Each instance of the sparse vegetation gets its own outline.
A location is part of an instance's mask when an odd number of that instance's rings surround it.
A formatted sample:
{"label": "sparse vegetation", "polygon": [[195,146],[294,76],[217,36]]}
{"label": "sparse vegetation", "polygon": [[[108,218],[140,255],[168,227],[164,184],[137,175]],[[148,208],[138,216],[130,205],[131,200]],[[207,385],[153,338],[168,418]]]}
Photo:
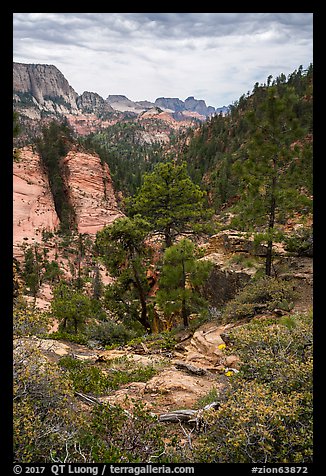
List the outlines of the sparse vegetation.
{"label": "sparse vegetation", "polygon": [[285,249],[290,252],[298,255],[299,256],[304,256],[313,257],[313,232],[311,228],[303,227],[300,228],[285,239]]}
{"label": "sparse vegetation", "polygon": [[93,364],[89,364],[70,357],[62,357],[59,362],[59,365],[63,368],[68,371],[74,390],[82,392],[89,393],[93,395],[107,395],[113,390],[115,390],[121,386],[130,382],[145,382],[151,378],[156,372],[153,366],[133,366],[129,369],[121,370],[108,366],[103,369],[103,367],[99,368]]}
{"label": "sparse vegetation", "polygon": [[72,140],[72,132],[66,124],[60,124],[53,120],[48,127],[44,127],[42,131],[43,137],[37,140],[37,149],[41,157],[44,167],[47,172],[49,179],[49,183],[53,197],[55,208],[60,220],[60,228],[63,233],[68,233],[74,228],[75,222],[75,212],[71,204],[68,199],[68,195],[64,178],[64,171],[61,160],[68,152],[70,148]]}

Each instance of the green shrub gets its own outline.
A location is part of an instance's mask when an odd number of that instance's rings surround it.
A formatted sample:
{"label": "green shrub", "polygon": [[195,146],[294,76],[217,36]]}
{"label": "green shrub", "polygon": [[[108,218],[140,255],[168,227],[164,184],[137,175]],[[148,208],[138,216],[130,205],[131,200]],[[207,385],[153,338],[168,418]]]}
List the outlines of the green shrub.
{"label": "green shrub", "polygon": [[176,328],[171,331],[164,331],[160,333],[156,334],[151,334],[144,336],[137,337],[129,341],[128,345],[132,346],[136,346],[142,344],[140,343],[145,343],[148,348],[152,350],[172,350],[177,342],[176,337],[175,339],[174,333],[177,329]]}
{"label": "green shrub", "polygon": [[50,334],[45,335],[44,338],[47,338],[57,340],[64,340],[72,342],[78,344],[87,345],[88,341],[88,337],[84,334],[79,333],[75,334],[72,334],[68,332],[62,331],[59,330]]}
{"label": "green shrub", "polygon": [[229,390],[220,400],[220,407],[208,415],[206,433],[200,436],[193,455],[196,462],[223,463],[231,461],[237,463],[301,463],[312,462],[312,388],[313,367],[312,362],[312,314],[304,314],[278,319],[274,318],[264,319],[255,318],[249,323],[235,328],[228,332],[230,341],[226,349],[227,353],[239,355],[241,363],[240,372],[230,378]]}
{"label": "green shrub", "polygon": [[245,268],[255,268],[259,266],[259,262],[257,257],[255,256],[249,256],[239,253],[237,253],[232,256],[229,261],[232,264],[236,264],[240,265]]}
{"label": "green shrub", "polygon": [[203,397],[202,397],[197,401],[195,406],[200,409],[211,403],[215,402],[220,400],[220,393],[215,386],[208,392],[208,394]]}
{"label": "green shrub", "polygon": [[40,312],[20,296],[16,298],[15,304],[13,310],[13,332],[15,337],[22,336],[37,335],[41,335],[48,330],[50,322],[48,314],[44,312]]}
{"label": "green shrub", "polygon": [[[57,365],[48,361],[37,348],[37,344],[34,340],[16,339],[14,343],[13,364],[13,392],[14,396],[13,407],[13,440],[14,461],[21,463],[30,463],[34,461],[47,462],[53,462],[51,456],[56,454],[65,458],[67,445],[74,447],[77,432],[80,425],[80,416],[71,402],[73,398],[73,390],[71,384]],[[72,454],[69,461],[73,461],[77,454]]]}
{"label": "green shrub", "polygon": [[278,319],[254,319],[249,323],[234,329],[229,334],[232,344],[228,351],[239,356],[242,363],[239,375],[248,380],[255,380],[267,385],[273,390],[288,393],[311,388],[313,364],[312,359],[312,316],[307,314]]}
{"label": "green shrub", "polygon": [[231,461],[235,463],[301,463],[312,462],[312,407],[311,394],[307,392],[293,392],[289,394],[284,394],[270,389],[261,383],[254,381],[243,381],[230,393],[226,402],[222,403],[218,410],[210,414],[210,426],[204,435],[200,437],[199,442],[195,449],[194,456],[196,462],[215,463],[227,463]]}
{"label": "green shrub", "polygon": [[82,445],[91,448],[91,462],[98,462],[109,461],[112,463],[136,463],[153,462],[158,463],[162,462],[165,454],[165,446],[164,437],[166,437],[166,431],[163,425],[159,424],[156,417],[150,414],[141,403],[134,402],[133,414],[126,412],[121,406],[106,404],[94,407],[90,421],[86,426],[82,440]]}
{"label": "green shrub", "polygon": [[285,250],[296,254],[299,256],[304,256],[313,257],[313,232],[311,228],[308,228],[301,228],[296,231],[291,235],[285,238]]}
{"label": "green shrub", "polygon": [[290,310],[292,301],[295,297],[295,294],[293,290],[293,285],[290,281],[286,281],[272,277],[264,276],[264,277],[250,282],[237,294],[235,298],[227,303],[222,315],[223,322],[232,322],[247,317],[251,318],[252,317],[259,312],[267,310],[272,311],[288,301],[288,307]]}
{"label": "green shrub", "polygon": [[75,390],[96,395],[102,395],[111,393],[112,390],[116,390],[122,385],[132,382],[144,382],[150,379],[156,372],[153,366],[143,366],[139,365],[129,369],[120,370],[116,368],[109,368],[101,369],[92,364],[80,361],[69,356],[67,357],[62,357],[59,362],[59,365],[68,371],[71,380]]}
{"label": "green shrub", "polygon": [[133,329],[127,328],[124,324],[120,323],[116,323],[112,321],[107,321],[105,322],[93,323],[87,330],[87,334],[90,339],[94,339],[100,342],[102,346],[122,345],[137,336],[137,333]]}
{"label": "green shrub", "polygon": [[108,379],[100,369],[93,365],[88,364],[68,356],[60,358],[59,365],[68,371],[74,388],[77,391],[94,394],[98,395],[108,393],[110,389],[110,384]]}

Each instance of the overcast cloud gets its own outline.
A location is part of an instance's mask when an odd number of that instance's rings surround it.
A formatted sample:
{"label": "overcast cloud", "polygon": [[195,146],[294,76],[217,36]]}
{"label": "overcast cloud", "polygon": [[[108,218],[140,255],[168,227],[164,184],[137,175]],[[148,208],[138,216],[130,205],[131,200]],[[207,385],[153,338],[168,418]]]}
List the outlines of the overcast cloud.
{"label": "overcast cloud", "polygon": [[158,96],[186,98],[190,96],[205,100],[207,104],[217,107],[230,104],[253,88],[255,82],[264,82],[271,73],[275,78],[282,72],[287,75],[300,66],[307,67],[313,61],[312,42],[312,13],[14,13],[14,45],[13,58],[15,62],[55,64],[79,95],[85,90],[96,92],[105,98],[110,94],[124,94],[132,100],[155,100]]}

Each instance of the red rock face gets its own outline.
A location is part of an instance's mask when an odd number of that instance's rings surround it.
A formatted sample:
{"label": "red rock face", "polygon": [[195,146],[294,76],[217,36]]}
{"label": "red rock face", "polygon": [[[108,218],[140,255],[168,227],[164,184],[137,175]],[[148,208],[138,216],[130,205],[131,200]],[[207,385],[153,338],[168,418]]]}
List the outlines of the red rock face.
{"label": "red rock face", "polygon": [[68,153],[63,162],[66,169],[70,199],[76,213],[77,224],[79,233],[85,233],[94,234],[104,226],[112,222],[116,219],[124,216],[118,209],[109,169],[107,164],[101,164],[100,159],[97,155],[84,152],[80,152],[73,150]]}
{"label": "red rock face", "polygon": [[54,231],[59,225],[59,220],[55,210],[51,192],[49,186],[47,177],[42,169],[39,155],[33,152],[32,147],[28,146],[20,150],[20,161],[13,164],[13,233],[14,255],[19,256],[23,253],[18,249],[18,244],[23,243],[29,244],[42,241],[42,230]]}
{"label": "red rock face", "polygon": [[[36,242],[42,243],[42,230],[55,231],[59,226],[59,221],[55,208],[47,177],[41,166],[41,161],[39,155],[33,151],[31,145],[20,149],[20,161],[14,163],[13,170],[14,174],[13,179],[13,233],[14,257],[22,258],[23,253],[19,245],[23,244],[30,245]],[[67,184],[71,201],[76,213],[77,225],[79,233],[87,233],[93,235],[104,226],[112,222],[117,218],[125,216],[118,209],[109,169],[107,164],[102,165],[99,156],[75,150],[71,150],[63,161],[65,168]]]}

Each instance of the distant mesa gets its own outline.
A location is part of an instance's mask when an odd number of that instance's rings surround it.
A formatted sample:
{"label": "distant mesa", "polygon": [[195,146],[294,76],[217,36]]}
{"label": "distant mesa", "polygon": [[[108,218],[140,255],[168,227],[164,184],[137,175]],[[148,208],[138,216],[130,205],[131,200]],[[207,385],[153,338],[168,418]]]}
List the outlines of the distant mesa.
{"label": "distant mesa", "polygon": [[94,114],[99,117],[109,117],[109,113],[126,113],[138,115],[144,112],[158,108],[164,112],[170,113],[175,120],[183,120],[196,119],[203,120],[214,114],[226,114],[229,109],[225,106],[216,109],[212,106],[207,106],[204,100],[190,96],[184,101],[176,97],[158,97],[154,103],[147,100],[133,101],[124,95],[116,94],[111,94],[105,99],[95,92],[85,91],[80,95],[72,88],[67,80],[55,65],[43,64],[33,64],[13,63],[13,92],[14,106],[24,115],[32,119],[40,119],[45,116],[63,116],[72,115],[79,116],[85,114]]}
{"label": "distant mesa", "polygon": [[199,115],[207,117],[215,113],[215,108],[212,106],[207,106],[204,100],[198,100],[193,97],[195,96],[189,96],[184,102],[178,98],[169,98],[161,97],[156,99],[155,104],[156,105],[166,110],[177,113],[178,112],[189,111],[198,113]]}
{"label": "distant mesa", "polygon": [[218,116],[220,114],[224,116],[225,115],[229,113],[230,111],[230,107],[228,106],[224,106],[222,107],[216,108],[215,112]]}
{"label": "distant mesa", "polygon": [[168,110],[173,112],[177,112],[185,110],[185,106],[183,101],[182,101],[178,98],[170,98],[160,97],[155,100],[155,105],[162,108],[163,109]]}
{"label": "distant mesa", "polygon": [[113,112],[114,110],[107,101],[104,100],[99,94],[92,92],[84,91],[82,95],[77,97],[77,105],[80,110],[84,113],[89,113],[102,114],[105,112]]}
{"label": "distant mesa", "polygon": [[154,106],[154,104],[148,101],[144,101],[134,102],[129,99],[124,95],[109,95],[106,100],[109,105],[115,110],[122,112],[130,112],[139,113],[150,108]]}

